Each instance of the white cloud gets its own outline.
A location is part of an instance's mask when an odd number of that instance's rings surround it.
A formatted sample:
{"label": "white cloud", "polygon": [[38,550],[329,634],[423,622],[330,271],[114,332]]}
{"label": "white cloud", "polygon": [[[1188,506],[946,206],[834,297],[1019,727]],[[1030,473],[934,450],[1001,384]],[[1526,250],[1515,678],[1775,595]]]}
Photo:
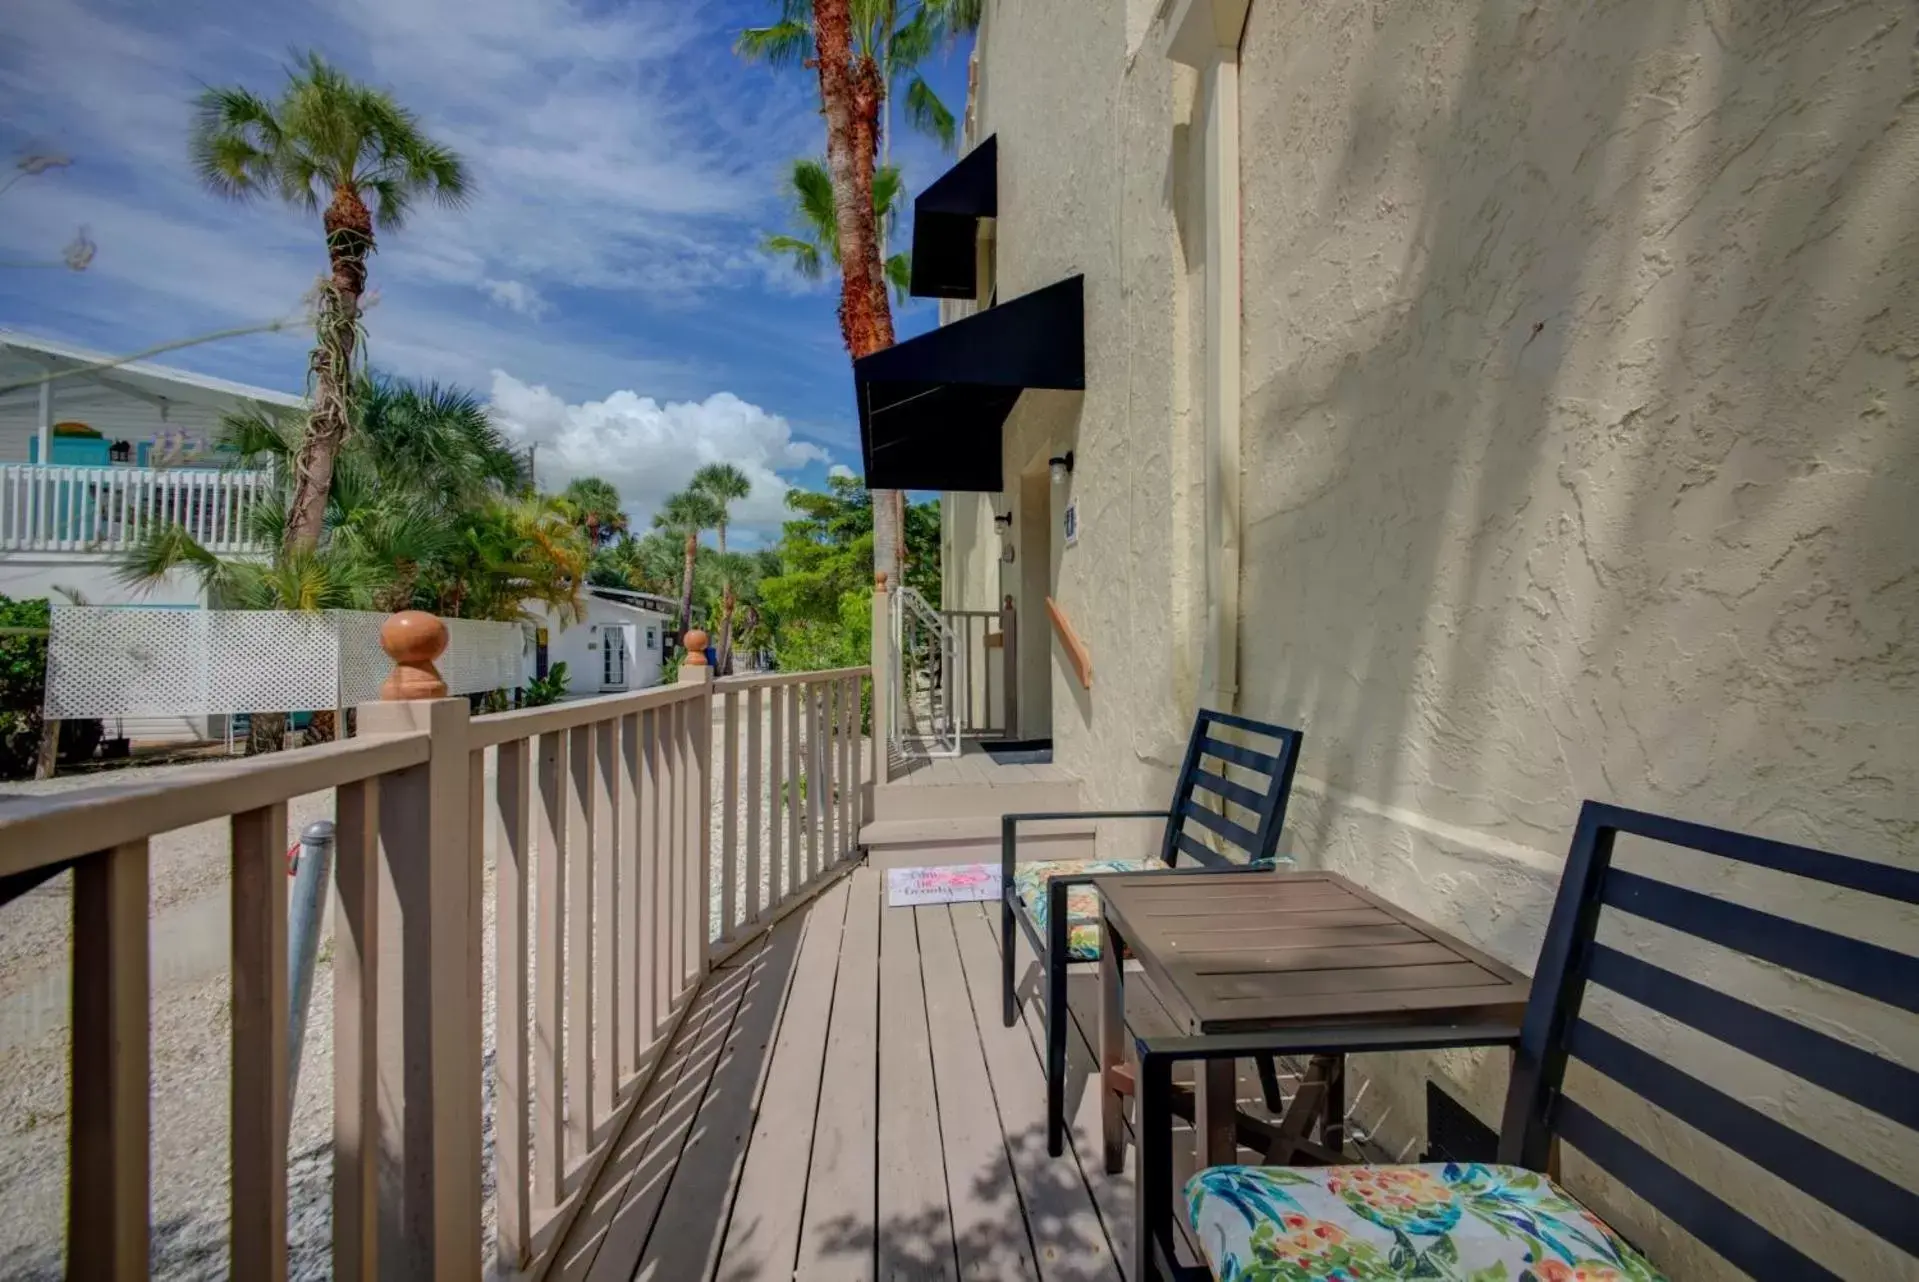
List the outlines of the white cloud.
{"label": "white cloud", "polygon": [[542,318],[550,311],[550,306],[537,290],[519,280],[504,280],[486,279],[481,282],[481,289],[496,303],[520,314],[536,320]]}
{"label": "white cloud", "polygon": [[772,533],[788,515],[783,500],[790,486],[778,473],[830,457],[818,446],[795,439],[786,420],[725,391],[699,401],[663,403],[629,390],[616,391],[601,400],[572,405],[543,386],[529,385],[501,370],[492,372],[492,409],[497,422],[519,445],[538,445],[537,463],[541,488],[553,490],[579,475],[596,475],[617,487],[636,530],[645,528],[664,499],[687,483],[700,465],[729,461],[748,475],[752,492],[734,508],[734,524],[744,532]]}
{"label": "white cloud", "polygon": [[853,469],[843,464],[834,464],[828,470],[829,477],[851,480],[857,476]]}

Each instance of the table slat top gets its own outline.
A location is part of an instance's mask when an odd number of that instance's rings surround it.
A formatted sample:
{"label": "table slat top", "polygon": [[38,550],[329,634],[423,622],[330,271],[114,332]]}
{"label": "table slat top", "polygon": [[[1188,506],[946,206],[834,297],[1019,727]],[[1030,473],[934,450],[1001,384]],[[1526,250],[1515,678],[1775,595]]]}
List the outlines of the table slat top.
{"label": "table slat top", "polygon": [[1333,872],[1202,873],[1180,876],[1105,876],[1097,879],[1105,912],[1152,979],[1167,1008],[1191,1035],[1257,1031],[1305,1024],[1402,1022],[1422,1025],[1472,1021],[1521,1021],[1529,992],[1528,977]]}

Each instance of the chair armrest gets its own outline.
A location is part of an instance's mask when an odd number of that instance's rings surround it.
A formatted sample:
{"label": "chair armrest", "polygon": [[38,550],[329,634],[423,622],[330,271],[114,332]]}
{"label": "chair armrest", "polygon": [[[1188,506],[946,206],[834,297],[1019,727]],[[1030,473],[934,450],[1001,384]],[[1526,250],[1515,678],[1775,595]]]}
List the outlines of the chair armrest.
{"label": "chair armrest", "polygon": [[1157,818],[1163,820],[1169,818],[1171,812],[1166,810],[1112,810],[1108,811],[1030,812],[1004,814],[1002,818],[1002,860],[1003,888],[1010,887],[1016,862],[1015,853],[1017,839],[1016,830],[1018,823],[1029,821],[1088,819]]}

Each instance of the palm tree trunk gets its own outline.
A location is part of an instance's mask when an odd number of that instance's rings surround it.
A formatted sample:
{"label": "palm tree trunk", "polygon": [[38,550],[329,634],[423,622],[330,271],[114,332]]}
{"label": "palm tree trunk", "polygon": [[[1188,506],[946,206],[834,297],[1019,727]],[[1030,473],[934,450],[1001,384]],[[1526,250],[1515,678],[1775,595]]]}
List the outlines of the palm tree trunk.
{"label": "palm tree trunk", "polygon": [[726,557],[726,525],[723,520],[716,528],[722,578],[721,623],[716,654],[718,664],[715,676],[730,676],[731,635],[735,598],[730,582],[730,573]]}
{"label": "palm tree trunk", "polygon": [[308,423],[295,464],[294,488],[286,534],[286,547],[313,547],[320,540],[336,458],[350,428],[349,395],[361,300],[366,285],[366,259],[374,245],[371,214],[352,185],[337,186],[324,218],[331,274],[323,290],[318,310],[316,345],[309,362],[314,387]]}
{"label": "palm tree trunk", "polygon": [[[893,345],[894,337],[872,197],[880,109],[885,93],[883,73],[871,57],[854,58],[849,0],[812,0],[821,106],[827,122],[827,157],[834,193],[842,267],[840,318],[845,346],[855,359]],[[901,524],[891,491],[872,491],[875,531],[875,571],[898,585]]]}
{"label": "palm tree trunk", "polygon": [[695,564],[698,535],[697,531],[688,531],[685,541],[681,595],[681,630],[683,636],[692,626],[692,606]]}

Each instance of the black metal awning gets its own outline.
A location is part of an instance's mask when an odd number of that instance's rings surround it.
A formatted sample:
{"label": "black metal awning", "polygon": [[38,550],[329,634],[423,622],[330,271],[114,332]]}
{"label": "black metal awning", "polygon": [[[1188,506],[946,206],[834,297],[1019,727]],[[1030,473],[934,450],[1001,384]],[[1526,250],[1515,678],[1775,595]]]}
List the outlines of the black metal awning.
{"label": "black metal awning", "polygon": [[997,135],[985,139],[915,199],[910,291],[914,296],[973,300],[977,295],[977,225],[980,218],[997,216]]}
{"label": "black metal awning", "polygon": [[874,488],[997,492],[1003,489],[1000,427],[1025,388],[1084,390],[1083,277],[1076,275],[853,362],[867,484]]}

